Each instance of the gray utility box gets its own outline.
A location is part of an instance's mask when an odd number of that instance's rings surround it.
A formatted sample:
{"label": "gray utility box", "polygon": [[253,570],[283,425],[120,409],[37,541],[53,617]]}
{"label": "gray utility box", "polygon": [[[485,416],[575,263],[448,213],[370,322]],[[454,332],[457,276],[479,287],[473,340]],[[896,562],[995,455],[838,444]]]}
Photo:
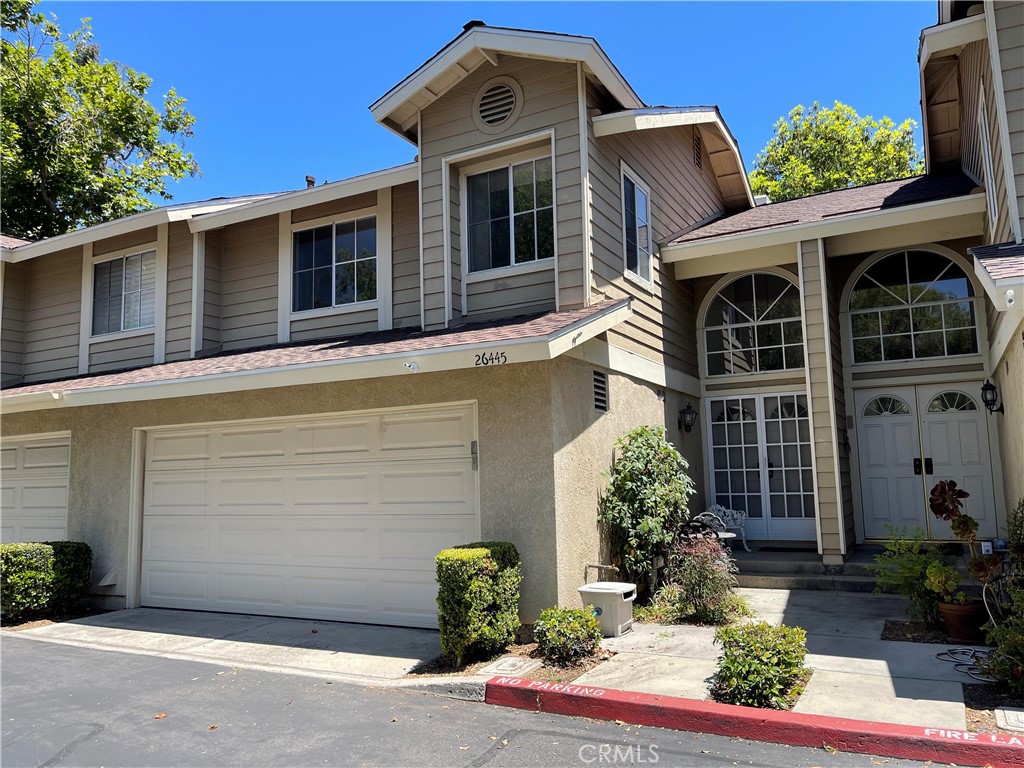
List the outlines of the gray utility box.
{"label": "gray utility box", "polygon": [[606,581],[586,584],[578,589],[584,606],[593,605],[604,637],[617,637],[629,631],[632,626],[632,613],[633,603],[636,597],[636,586],[631,583]]}

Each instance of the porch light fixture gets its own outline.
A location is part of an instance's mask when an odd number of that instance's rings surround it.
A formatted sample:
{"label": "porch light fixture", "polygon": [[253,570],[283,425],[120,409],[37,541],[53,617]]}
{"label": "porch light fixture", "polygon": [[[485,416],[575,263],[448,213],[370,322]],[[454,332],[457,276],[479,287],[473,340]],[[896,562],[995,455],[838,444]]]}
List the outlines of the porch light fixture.
{"label": "porch light fixture", "polygon": [[691,403],[687,403],[686,407],[679,412],[678,419],[678,428],[684,430],[686,433],[690,433],[697,419],[697,412],[693,407]]}
{"label": "porch light fixture", "polygon": [[999,399],[997,387],[988,380],[984,384],[981,389],[981,395],[983,403],[990,413],[1004,413],[1004,404],[996,405]]}

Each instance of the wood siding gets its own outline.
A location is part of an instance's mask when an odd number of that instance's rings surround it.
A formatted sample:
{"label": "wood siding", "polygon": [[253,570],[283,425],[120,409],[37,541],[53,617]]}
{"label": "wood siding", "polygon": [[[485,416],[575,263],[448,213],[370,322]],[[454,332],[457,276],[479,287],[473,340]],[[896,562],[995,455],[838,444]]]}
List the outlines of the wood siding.
{"label": "wood siding", "polygon": [[203,332],[201,353],[214,353],[221,350],[221,312],[222,234],[219,230],[206,232],[204,293],[203,300]]}
{"label": "wood siding", "polygon": [[502,278],[467,283],[467,314],[474,319],[509,316],[555,310],[555,289],[554,272],[553,268],[544,270],[515,274]]}
{"label": "wood siding", "polygon": [[326,217],[335,217],[344,218],[346,213],[367,208],[376,208],[377,202],[376,191],[298,209],[292,211],[291,218],[293,225]]}
{"label": "wood siding", "polygon": [[96,256],[139,246],[154,245],[157,239],[157,227],[150,227],[144,229],[105,239],[95,241],[92,253]]}
{"label": "wood siding", "polygon": [[808,397],[812,417],[818,518],[823,556],[839,557],[843,554],[840,530],[846,527],[842,505],[842,490],[838,481],[837,426],[833,418],[834,391],[828,374],[833,362],[832,343],[828,329],[830,324],[825,277],[822,271],[822,257],[818,249],[818,241],[803,241],[799,246],[802,278],[801,297],[805,320],[805,362],[809,387]]}
{"label": "wood siding", "polygon": [[999,55],[1006,108],[1014,181],[1006,188],[1016,191],[1018,216],[1024,216],[1024,4],[1017,2],[996,2],[994,9]]}
{"label": "wood siding", "polygon": [[[593,258],[591,288],[597,299],[633,297],[633,317],[623,326],[608,333],[612,343],[697,377],[696,316],[697,301],[692,281],[676,281],[672,265],[665,265],[656,253],[654,259],[653,286],[650,290],[625,277],[620,162],[624,161],[651,190],[651,220],[654,244],[663,241],[673,234],[725,209],[705,151],[703,171],[695,167],[693,159],[693,128],[687,127],[651,130],[596,138],[588,125],[588,151],[592,199],[591,216]],[[588,87],[588,110],[602,107],[596,93]]]}
{"label": "wood siding", "polygon": [[82,248],[72,248],[33,259],[29,264],[23,359],[25,384],[76,375],[79,371],[79,336],[82,283]]}
{"label": "wood siding", "polygon": [[5,264],[3,268],[3,313],[0,319],[0,386],[6,387],[16,385],[22,381],[23,371],[25,331],[25,316],[27,305],[27,296],[29,263]]}
{"label": "wood siding", "polygon": [[[457,281],[445,286],[444,227],[448,225],[454,257],[458,258],[459,219],[458,196],[452,196],[456,205],[444,212],[442,160],[447,155],[476,149],[553,128],[555,132],[554,168],[557,230],[556,250],[561,272],[562,307],[583,305],[583,264],[578,102],[575,65],[502,56],[497,67],[487,65],[476,71],[423,111],[421,130],[421,167],[423,191],[424,297],[427,328],[444,327],[446,290],[454,293]],[[495,135],[480,132],[471,116],[474,100],[479,87],[497,75],[515,78],[523,90],[523,107],[517,119],[507,130]],[[458,172],[456,168],[451,168],[452,183]],[[454,277],[460,266],[450,269]],[[500,306],[500,298],[489,302]]]}
{"label": "wood siding", "polygon": [[89,372],[93,374],[135,368],[152,365],[154,361],[154,334],[148,333],[143,335],[105,340],[100,336],[91,342],[89,348]]}
{"label": "wood siding", "polygon": [[835,414],[836,440],[835,444],[836,458],[838,463],[840,484],[839,497],[847,549],[856,541],[852,480],[852,471],[848,430],[848,414],[844,381],[844,373],[842,335],[840,320],[840,303],[843,286],[837,279],[836,271],[826,259],[826,272],[825,277],[828,301],[828,321],[830,361],[832,368],[833,385],[832,390]]}
{"label": "wood siding", "polygon": [[168,234],[168,262],[165,361],[189,359],[191,347],[192,277],[193,237],[185,221],[170,224]]}
{"label": "wood siding", "polygon": [[420,326],[420,278],[418,187],[415,182],[392,188],[392,220],[393,260],[392,280],[393,288],[393,327],[398,328],[414,328]]}
{"label": "wood siding", "polygon": [[291,340],[297,342],[331,338],[362,333],[374,332],[378,330],[378,310],[375,308],[309,318],[293,319],[290,326]]}
{"label": "wood siding", "polygon": [[221,348],[226,351],[277,343],[278,225],[277,216],[269,216],[227,227],[223,232],[221,254]]}

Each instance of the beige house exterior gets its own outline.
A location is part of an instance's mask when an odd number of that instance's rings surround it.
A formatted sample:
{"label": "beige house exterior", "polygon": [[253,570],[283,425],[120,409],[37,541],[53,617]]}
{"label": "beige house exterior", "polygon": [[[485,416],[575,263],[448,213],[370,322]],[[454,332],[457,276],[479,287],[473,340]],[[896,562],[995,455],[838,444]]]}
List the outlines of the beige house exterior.
{"label": "beige house exterior", "polygon": [[[112,607],[158,606],[434,627],[433,555],[445,546],[481,539],[510,539],[523,553],[523,620],[554,604],[576,605],[585,565],[602,560],[596,505],[617,437],[638,424],[661,424],[689,462],[698,489],[693,511],[716,502],[747,510],[749,539],[814,550],[837,569],[859,543],[879,538],[885,523],[925,526],[926,481],[946,471],[968,487],[985,536],[996,538],[1023,488],[1024,259],[1020,254],[1022,3],[968,9],[943,3],[941,23],[921,34],[921,65],[928,174],[923,177],[764,206],[754,203],[735,141],[715,107],[652,108],[643,103],[593,39],[469,24],[455,39],[370,107],[376,121],[414,145],[416,159],[406,165],[290,193],[166,207],[35,243],[5,239],[2,250],[2,464],[4,541],[69,537],[87,541],[95,551],[94,593]],[[906,283],[924,286],[900,305],[881,301],[900,262]],[[986,378],[997,385],[1006,413],[989,415],[979,397]],[[701,415],[691,430],[682,429],[679,414],[690,403]],[[875,461],[887,450],[900,461]]]}

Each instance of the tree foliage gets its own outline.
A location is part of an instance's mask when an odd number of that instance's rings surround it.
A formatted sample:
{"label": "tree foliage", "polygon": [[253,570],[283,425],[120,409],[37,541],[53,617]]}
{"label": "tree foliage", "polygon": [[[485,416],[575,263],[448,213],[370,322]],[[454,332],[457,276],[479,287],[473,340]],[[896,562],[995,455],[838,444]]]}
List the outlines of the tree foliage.
{"label": "tree foliage", "polygon": [[887,116],[878,121],[869,116],[862,117],[851,107],[836,100],[833,108],[823,108],[816,102],[808,109],[800,105],[775,123],[773,137],[758,155],[749,179],[753,193],[768,195],[774,203],[821,192],[909,177],[923,172],[923,156],[914,144],[915,121],[908,119],[897,125]]}
{"label": "tree foliage", "polygon": [[166,183],[199,173],[193,156],[183,150],[182,142],[193,135],[194,117],[185,109],[185,101],[172,88],[164,97],[160,109],[146,99],[152,79],[120,63],[102,60],[87,18],[75,32],[62,33],[55,16],[49,19],[34,11],[33,0],[0,0],[0,24],[3,30],[0,52],[0,172],[3,184],[0,208],[4,232],[30,238],[49,237],[154,207],[151,198],[171,199]]}

